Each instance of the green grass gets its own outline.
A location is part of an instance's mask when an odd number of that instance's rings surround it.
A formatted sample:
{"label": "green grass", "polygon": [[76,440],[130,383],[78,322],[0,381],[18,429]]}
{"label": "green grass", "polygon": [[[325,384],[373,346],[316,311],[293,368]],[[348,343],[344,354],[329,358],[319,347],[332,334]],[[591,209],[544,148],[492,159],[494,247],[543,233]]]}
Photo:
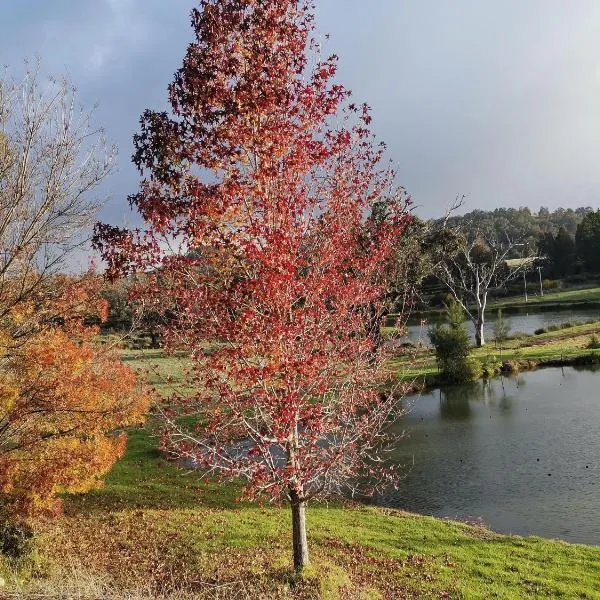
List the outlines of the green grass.
{"label": "green grass", "polygon": [[181,354],[165,357],[161,350],[122,350],[122,361],[140,373],[145,381],[149,384],[156,393],[165,396],[175,393],[184,393],[191,390],[186,384],[186,370],[190,368],[191,363],[185,354]]}
{"label": "green grass", "polygon": [[[16,562],[0,559],[0,576],[8,584],[1,589],[21,597],[197,598],[391,598],[600,598],[600,548],[572,545],[557,541],[499,535],[483,528],[400,512],[357,505],[313,505],[308,510],[309,541],[313,565],[302,578],[291,572],[290,515],[285,507],[256,506],[236,501],[241,489],[236,485],[204,484],[195,473],[184,472],[160,457],[156,429],[149,423],[146,428],[130,432],[127,453],[108,475],[104,489],[85,495],[67,496],[64,517],[38,523],[39,534],[34,555]],[[152,371],[159,385],[166,376],[181,384],[181,361],[161,358],[155,354],[138,352],[125,358],[140,370],[149,362],[157,362]]]}
{"label": "green grass", "polygon": [[[509,313],[533,310],[556,310],[572,308],[600,307],[600,287],[572,289],[559,291],[545,291],[543,296],[536,295],[537,289],[533,284],[530,288],[530,293],[526,302],[523,294],[494,300],[489,298],[486,311],[487,314],[492,314],[502,309]],[[413,317],[432,315],[439,316],[445,314],[442,307],[421,310],[414,313]]]}
{"label": "green grass", "polygon": [[[296,581],[289,568],[290,518],[287,509],[236,504],[234,487],[201,484],[193,474],[186,474],[161,460],[156,450],[155,439],[145,431],[133,432],[127,456],[112,470],[104,489],[84,497],[67,498],[65,517],[43,524],[35,564],[4,565],[4,577],[16,590],[15,574],[27,572],[31,578],[30,585],[58,586],[65,572],[88,570],[99,581],[123,591],[133,583],[148,585],[156,596],[173,592],[174,580],[185,589],[193,589],[193,581],[216,582],[228,586],[241,593],[238,583],[243,581],[248,597],[283,598],[361,598],[361,590],[368,589],[371,597],[523,598],[527,597],[594,598],[600,584],[600,549],[539,539],[498,535],[479,527],[366,506],[313,506],[308,511],[309,535],[314,566],[303,580]],[[28,581],[21,581],[20,589],[27,590]]]}
{"label": "green grass", "polygon": [[523,295],[506,298],[490,303],[487,309],[491,312],[501,308],[514,308],[516,307],[525,308],[538,305],[547,305],[596,303],[600,302],[600,286],[595,288],[568,290],[553,292],[545,292],[543,297],[530,294],[526,304]]}
{"label": "green grass", "polygon": [[115,465],[107,477],[103,489],[80,495],[71,496],[66,505],[66,512],[70,514],[147,508],[162,509],[184,509],[198,506],[200,497],[204,506],[231,508],[237,506],[236,498],[239,494],[239,486],[202,483],[196,473],[180,469],[164,458],[158,450],[159,436],[157,429],[150,423],[144,428],[128,432],[128,449],[125,457]]}

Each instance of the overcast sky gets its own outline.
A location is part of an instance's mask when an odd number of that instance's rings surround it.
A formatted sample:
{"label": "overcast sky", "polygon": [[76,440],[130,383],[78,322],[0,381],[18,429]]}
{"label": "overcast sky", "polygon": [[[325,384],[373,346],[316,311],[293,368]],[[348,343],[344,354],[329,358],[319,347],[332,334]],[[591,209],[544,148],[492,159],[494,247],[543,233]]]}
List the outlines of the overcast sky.
{"label": "overcast sky", "polygon": [[[469,209],[527,205],[537,210],[540,205],[552,207],[600,206],[600,1],[586,0],[317,0],[319,32],[331,34],[327,48],[340,56],[340,80],[353,91],[357,101],[366,101],[372,106],[376,133],[388,143],[390,155],[398,166],[399,180],[409,191],[423,216],[439,215],[457,194],[467,194]],[[136,189],[138,177],[130,163],[131,139],[143,109],[165,107],[166,88],[192,37],[188,16],[194,0],[0,0],[0,62],[18,68],[24,57],[40,54],[47,72],[68,73],[77,85],[84,104],[99,103],[98,118],[120,149],[119,172],[106,183],[113,197],[102,218],[118,224],[127,213],[126,196]]]}

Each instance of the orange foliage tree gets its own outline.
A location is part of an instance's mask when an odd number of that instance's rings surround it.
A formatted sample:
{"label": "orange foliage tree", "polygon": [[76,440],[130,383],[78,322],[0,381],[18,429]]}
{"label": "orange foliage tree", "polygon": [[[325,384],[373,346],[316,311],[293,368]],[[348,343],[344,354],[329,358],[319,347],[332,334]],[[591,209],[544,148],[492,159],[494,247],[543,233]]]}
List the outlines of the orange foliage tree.
{"label": "orange foliage tree", "polygon": [[[56,283],[62,285],[62,294],[50,302],[30,301],[17,305],[0,326],[0,496],[0,513],[23,516],[60,511],[60,492],[83,492],[101,486],[103,477],[125,450],[126,437],[122,428],[141,423],[148,408],[148,397],[137,385],[135,373],[120,361],[115,349],[106,349],[93,342],[98,328],[84,325],[84,317],[95,313],[102,318],[107,317],[104,303],[96,301],[97,279],[88,275],[78,282],[63,277]],[[29,334],[22,339],[15,333],[25,324]],[[44,315],[36,322],[35,315]]]}

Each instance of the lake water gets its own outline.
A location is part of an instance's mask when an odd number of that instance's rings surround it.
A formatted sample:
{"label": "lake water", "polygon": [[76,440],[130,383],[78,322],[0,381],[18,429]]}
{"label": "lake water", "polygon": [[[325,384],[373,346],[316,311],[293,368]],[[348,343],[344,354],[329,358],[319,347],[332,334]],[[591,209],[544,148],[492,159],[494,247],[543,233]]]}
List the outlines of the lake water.
{"label": "lake water", "polygon": [[[567,322],[583,322],[594,319],[600,319],[600,309],[582,309],[580,310],[567,310],[510,314],[505,314],[504,318],[510,327],[510,335],[519,332],[531,335],[538,329]],[[414,320],[408,320],[407,335],[402,339],[414,342],[420,340],[429,345],[428,328],[429,324],[444,321],[439,317],[431,317],[426,324],[422,325]],[[485,334],[488,341],[492,341],[496,317],[495,313],[486,314]],[[468,320],[467,325],[470,335],[474,338],[474,325]]]}
{"label": "lake water", "polygon": [[567,541],[600,545],[600,372],[564,368],[540,370],[523,374],[515,378],[449,388],[407,398],[405,402],[407,413],[395,426],[400,430],[406,429],[408,437],[399,443],[393,459],[405,467],[406,474],[399,491],[393,491],[378,498],[379,504],[435,516],[468,520],[482,519],[494,531],[563,539]]}

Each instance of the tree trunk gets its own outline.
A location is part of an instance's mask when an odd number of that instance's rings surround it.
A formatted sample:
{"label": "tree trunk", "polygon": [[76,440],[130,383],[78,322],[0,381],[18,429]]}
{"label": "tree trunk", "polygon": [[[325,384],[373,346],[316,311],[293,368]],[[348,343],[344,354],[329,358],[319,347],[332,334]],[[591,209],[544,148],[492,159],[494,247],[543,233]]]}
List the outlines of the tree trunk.
{"label": "tree trunk", "polygon": [[485,344],[484,329],[485,315],[485,311],[487,303],[487,295],[488,291],[486,287],[481,290],[478,286],[477,305],[478,303],[477,312],[477,318],[475,334],[476,344],[477,347],[483,347]]}
{"label": "tree trunk", "polygon": [[485,345],[484,328],[484,314],[480,313],[477,319],[475,336],[476,342],[476,347],[481,347]]}
{"label": "tree trunk", "polygon": [[371,303],[368,308],[367,325],[367,335],[369,335],[373,342],[373,353],[370,361],[374,361],[378,351],[380,350],[384,342],[383,336],[381,331],[382,321],[382,317],[373,303]]}
{"label": "tree trunk", "polygon": [[300,498],[296,491],[292,490],[290,492],[292,516],[293,534],[293,557],[294,567],[296,571],[300,571],[309,564],[309,557],[306,527],[306,501]]}

